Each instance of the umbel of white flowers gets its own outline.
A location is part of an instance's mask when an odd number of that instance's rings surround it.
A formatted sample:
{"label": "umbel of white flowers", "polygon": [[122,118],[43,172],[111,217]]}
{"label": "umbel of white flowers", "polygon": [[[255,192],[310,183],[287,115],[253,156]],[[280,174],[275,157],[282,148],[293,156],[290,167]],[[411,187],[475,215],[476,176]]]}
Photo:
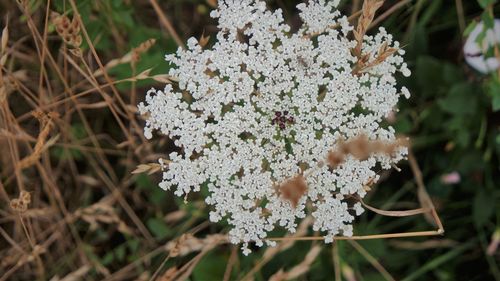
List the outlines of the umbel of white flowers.
{"label": "umbel of white flowers", "polygon": [[[353,236],[352,220],[363,212],[362,206],[346,199],[365,196],[365,183],[378,181],[375,167],[387,169],[406,156],[407,150],[401,146],[392,153],[374,153],[360,159],[348,154],[339,165],[323,165],[329,152],[338,147],[341,140],[348,140],[362,134],[374,141],[395,141],[395,133],[392,127],[382,125],[385,118],[393,112],[400,96],[410,96],[407,88],[397,89],[395,75],[399,71],[405,76],[411,75],[401,56],[405,53],[382,27],[374,36],[368,36],[362,26],[356,30],[336,8],[339,1],[318,0],[298,5],[303,24],[295,34],[284,21],[281,10],[268,11],[264,1],[252,0],[222,0],[211,15],[219,21],[216,42],[211,49],[203,49],[195,38],[188,39],[187,50],[181,49],[165,58],[173,65],[168,74],[178,80],[178,85],[168,85],[162,90],[151,89],[147,94],[145,102],[139,105],[139,111],[146,116],[145,136],[149,139],[156,130],[172,139],[183,153],[170,152],[168,166],[161,162],[165,169],[160,187],[166,190],[174,189],[178,197],[204,188],[208,190],[207,204],[211,205],[210,220],[216,223],[225,217],[232,227],[228,235],[232,243],[243,243],[243,253],[249,254],[248,244],[253,241],[258,246],[275,244],[268,240],[268,233],[278,227],[283,227],[291,233],[295,232],[298,220],[305,217],[309,209],[314,219],[313,230],[323,232],[326,242],[332,242],[335,235]],[[299,197],[289,201],[280,186],[297,177],[301,179]],[[368,11],[361,16],[366,30],[371,20]],[[351,31],[360,40],[352,39]],[[373,5],[379,0],[367,1]]]}

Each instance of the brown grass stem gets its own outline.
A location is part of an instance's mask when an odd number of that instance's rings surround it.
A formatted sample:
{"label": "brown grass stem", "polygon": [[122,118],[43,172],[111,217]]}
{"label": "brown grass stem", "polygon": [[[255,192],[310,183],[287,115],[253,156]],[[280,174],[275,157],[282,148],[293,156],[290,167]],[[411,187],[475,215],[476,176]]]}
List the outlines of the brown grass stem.
{"label": "brown grass stem", "polygon": [[149,0],[150,3],[154,9],[160,20],[161,24],[165,27],[176,43],[179,47],[185,48],[185,46],[183,42],[175,30],[173,26],[168,18],[161,8],[157,1],[158,0]]}

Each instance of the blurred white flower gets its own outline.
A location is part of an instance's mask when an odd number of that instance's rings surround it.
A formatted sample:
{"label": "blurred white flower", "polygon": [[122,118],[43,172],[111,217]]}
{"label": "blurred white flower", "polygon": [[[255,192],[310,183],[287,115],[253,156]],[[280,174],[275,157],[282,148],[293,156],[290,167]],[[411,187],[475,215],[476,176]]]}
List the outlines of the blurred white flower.
{"label": "blurred white flower", "polygon": [[500,20],[495,20],[494,24],[494,28],[486,30],[485,36],[481,44],[478,44],[478,38],[483,31],[484,30],[484,26],[483,22],[479,22],[469,35],[464,46],[464,55],[467,63],[472,67],[478,71],[485,74],[494,71],[499,68],[500,64],[499,60],[494,56],[490,57],[486,57],[485,54],[488,50],[496,44],[500,43]]}
{"label": "blurred white flower", "polygon": [[398,71],[407,76],[411,74],[401,56],[405,53],[382,27],[374,36],[365,36],[362,50],[369,62],[376,61],[382,51],[392,52],[385,59],[357,72],[354,70],[359,59],[350,52],[357,45],[349,34],[353,29],[346,17],[341,15],[335,8],[339,1],[312,1],[298,6],[304,24],[297,33],[291,35],[289,26],[284,23],[281,10],[268,11],[264,1],[248,0],[219,0],[219,8],[210,14],[219,20],[217,41],[211,49],[203,50],[195,38],[188,39],[188,50],[181,49],[165,58],[174,66],[168,73],[179,80],[178,88],[167,85],[163,91],[152,89],[147,93],[145,102],[139,105],[140,113],[148,115],[144,135],[150,139],[154,130],[171,137],[183,153],[172,152],[160,187],[175,190],[175,195],[182,196],[205,187],[210,194],[205,201],[214,207],[210,214],[210,220],[216,222],[226,217],[232,228],[229,233],[232,243],[243,243],[244,254],[248,253],[249,241],[261,246],[276,225],[295,233],[298,219],[306,217],[306,201],[311,203],[315,230],[324,231],[327,243],[337,234],[352,235],[352,220],[363,211],[361,205],[349,203],[348,196],[365,196],[365,182],[375,182],[378,178],[375,167],[389,168],[406,155],[406,149],[401,147],[392,155],[376,153],[362,160],[349,156],[335,169],[323,164],[329,152],[338,142],[363,134],[374,140],[396,140],[393,127],[381,125],[385,119],[394,109],[400,96],[410,94],[406,89],[397,90],[395,75]]}

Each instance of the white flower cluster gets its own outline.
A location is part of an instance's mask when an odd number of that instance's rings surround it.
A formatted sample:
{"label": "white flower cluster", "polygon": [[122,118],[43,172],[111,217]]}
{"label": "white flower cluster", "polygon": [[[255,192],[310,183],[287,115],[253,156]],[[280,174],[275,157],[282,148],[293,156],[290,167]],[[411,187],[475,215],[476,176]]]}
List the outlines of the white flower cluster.
{"label": "white flower cluster", "polygon": [[[375,154],[364,160],[349,157],[335,169],[323,164],[328,153],[340,141],[364,134],[372,140],[395,140],[394,128],[382,125],[384,118],[394,110],[400,96],[409,94],[406,89],[397,90],[395,75],[397,71],[408,77],[410,73],[401,56],[405,52],[400,49],[384,61],[360,73],[352,73],[357,60],[350,50],[357,45],[348,35],[353,29],[346,18],[336,10],[339,0],[333,1],[318,0],[298,5],[303,24],[299,31],[291,34],[290,27],[284,22],[281,10],[268,11],[264,1],[252,0],[220,0],[218,9],[210,14],[219,20],[217,41],[211,49],[204,50],[195,38],[189,39],[187,51],[179,48],[176,54],[166,56],[166,60],[175,65],[168,74],[178,79],[178,86],[167,85],[163,91],[152,89],[147,94],[145,102],[139,105],[139,112],[147,116],[145,136],[151,139],[154,129],[169,136],[183,152],[172,152],[159,187],[166,190],[175,189],[175,194],[181,197],[206,187],[210,195],[205,201],[214,207],[209,219],[215,223],[225,217],[232,226],[229,235],[232,243],[243,243],[244,254],[248,254],[248,242],[262,246],[271,231],[278,225],[293,233],[296,229],[298,219],[306,217],[306,202],[315,220],[313,229],[325,233],[326,242],[331,242],[335,235],[352,235],[352,220],[364,211],[359,203],[351,204],[347,199],[353,195],[363,197],[366,192],[363,186],[369,181],[377,181],[376,166],[387,168],[404,157],[407,151],[402,147],[395,155]],[[304,175],[308,190],[295,205],[283,199],[276,187],[298,174]],[[364,36],[363,51],[374,59],[382,43],[397,49],[400,45],[381,27],[375,36]]]}

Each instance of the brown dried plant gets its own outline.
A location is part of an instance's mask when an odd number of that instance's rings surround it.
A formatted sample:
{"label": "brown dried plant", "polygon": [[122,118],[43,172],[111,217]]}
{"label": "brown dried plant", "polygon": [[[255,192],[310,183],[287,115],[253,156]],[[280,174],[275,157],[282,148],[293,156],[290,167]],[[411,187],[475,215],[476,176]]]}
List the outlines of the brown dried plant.
{"label": "brown dried plant", "polygon": [[213,247],[220,244],[224,244],[229,242],[227,235],[219,234],[209,235],[202,239],[196,237],[190,233],[186,233],[182,235],[177,240],[169,242],[165,245],[165,249],[170,253],[170,257],[186,256],[190,253],[200,251],[207,248]]}
{"label": "brown dried plant", "polygon": [[100,224],[116,225],[119,232],[129,235],[133,235],[133,232],[129,226],[121,219],[112,205],[112,198],[106,198],[90,206],[74,211],[74,218],[80,218],[84,221],[90,224],[90,230],[94,231],[100,228]]}
{"label": "brown dried plant", "polygon": [[351,51],[358,59],[352,71],[352,74],[357,75],[366,71],[383,62],[389,57],[399,50],[388,46],[388,42],[384,42],[378,49],[377,54],[373,55],[374,59],[370,61],[372,54],[368,53],[363,53],[362,49],[364,37],[371,26],[375,16],[376,11],[384,4],[384,0],[364,0],[360,17],[356,29],[352,32],[356,41],[356,46]]}
{"label": "brown dried plant", "polygon": [[357,26],[355,30],[353,31],[354,37],[357,42],[356,46],[352,50],[353,54],[360,59],[363,57],[362,50],[362,46],[364,37],[370,26],[374,18],[376,12],[383,4],[384,0],[365,0],[363,3],[361,16],[359,17]]}
{"label": "brown dried plant", "polygon": [[2,35],[0,41],[0,105],[1,105],[6,101],[8,93],[8,86],[7,84],[8,80],[4,78],[4,75],[2,69],[6,63],[8,55],[7,52],[7,46],[9,38],[9,32],[8,25],[7,25],[3,28],[2,33]]}
{"label": "brown dried plant", "polygon": [[62,15],[56,12],[52,12],[51,16],[55,29],[59,35],[65,43],[73,48],[69,50],[76,56],[81,56],[81,51],[80,47],[83,41],[80,32],[80,22],[76,18],[70,19],[67,15]]}
{"label": "brown dried plant", "polygon": [[407,147],[409,143],[407,138],[398,138],[397,140],[390,142],[391,141],[370,140],[365,134],[361,134],[347,141],[339,141],[337,147],[329,152],[327,156],[327,162],[330,168],[335,169],[344,162],[347,156],[351,155],[355,158],[361,161],[368,159],[372,154],[384,154],[389,156],[394,154],[399,149],[402,147]]}
{"label": "brown dried plant", "polygon": [[286,181],[278,187],[279,192],[283,199],[289,201],[292,205],[293,208],[295,208],[302,197],[308,191],[307,184],[305,179],[302,175],[298,175]]}
{"label": "brown dried plant", "polygon": [[58,117],[58,113],[54,112],[50,112],[49,114],[45,114],[40,111],[35,111],[31,114],[39,121],[40,125],[40,132],[37,138],[37,141],[34,148],[32,153],[28,156],[22,159],[18,164],[17,168],[22,170],[31,166],[35,164],[40,158],[42,153],[46,150],[56,142],[58,138],[57,136],[47,141],[48,136],[53,126],[53,120]]}
{"label": "brown dried plant", "polygon": [[276,281],[295,280],[302,275],[309,271],[313,262],[316,260],[322,249],[321,245],[314,245],[305,256],[303,261],[289,270],[290,271],[285,271],[282,269],[270,277],[269,281]]}
{"label": "brown dried plant", "polygon": [[142,54],[146,52],[156,43],[156,39],[152,38],[147,40],[142,43],[137,47],[132,50],[132,55],[131,59],[132,63],[136,63],[141,60],[140,59],[141,54]]}
{"label": "brown dried plant", "polygon": [[28,209],[28,207],[31,202],[31,194],[28,192],[23,190],[22,192],[21,190],[19,197],[11,200],[10,203],[10,207],[15,211],[22,213],[26,212]]}
{"label": "brown dried plant", "polygon": [[[349,155],[361,161],[368,159],[372,154],[384,154],[390,156],[394,154],[400,148],[408,146],[408,142],[407,138],[399,138],[393,142],[388,141],[370,140],[365,134],[361,134],[346,141],[340,140],[336,147],[337,148],[331,150],[326,157],[326,162],[331,169],[336,169],[342,164]],[[300,174],[285,181],[276,188],[278,192],[283,199],[291,203],[292,207],[295,208],[302,197],[307,193],[308,188],[304,175]],[[365,184],[365,189],[369,190],[372,184],[370,181]],[[145,166],[139,171],[144,172],[150,169],[148,166]],[[320,161],[319,166],[323,166],[323,161]]]}

